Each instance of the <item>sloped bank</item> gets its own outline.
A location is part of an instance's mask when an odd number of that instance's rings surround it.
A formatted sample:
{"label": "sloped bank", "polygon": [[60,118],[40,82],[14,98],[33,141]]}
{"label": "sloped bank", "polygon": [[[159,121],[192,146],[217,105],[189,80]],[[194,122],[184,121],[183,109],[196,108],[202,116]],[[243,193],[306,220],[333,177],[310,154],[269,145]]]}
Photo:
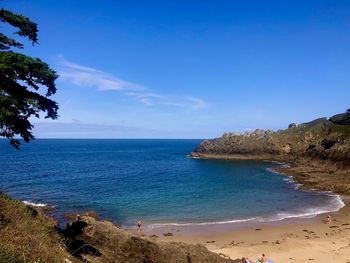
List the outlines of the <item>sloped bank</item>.
{"label": "sloped bank", "polygon": [[75,256],[80,258],[85,262],[127,262],[172,263],[203,263],[207,262],[214,263],[228,263],[241,262],[241,260],[233,260],[220,256],[216,253],[210,252],[207,248],[202,245],[195,245],[173,242],[158,242],[149,238],[136,236],[126,231],[107,221],[98,221],[91,217],[82,215],[81,220],[69,223],[63,232],[69,249]]}
{"label": "sloped bank", "polygon": [[196,263],[206,262],[221,263],[232,263],[241,261],[225,258],[210,251],[202,245],[190,245],[182,243],[174,243],[160,242],[144,237],[139,237],[128,232],[107,221],[98,221],[89,216],[82,216],[80,220],[68,224],[65,230],[57,228],[55,219],[45,216],[40,209],[27,205],[0,192],[0,263],[13,263],[36,262],[55,263],[59,262],[68,263],[88,262],[101,263],[113,263],[117,262],[126,263],[170,263],[174,262],[185,263],[191,262]]}
{"label": "sloped bank", "polygon": [[303,188],[325,191],[331,191],[338,194],[345,195],[350,195],[350,111],[328,118],[320,118],[307,123],[299,124],[290,124],[288,129],[276,131],[266,130],[256,130],[253,132],[247,132],[243,134],[227,133],[221,137],[211,140],[205,140],[191,153],[191,157],[198,158],[237,159],[271,160],[288,163],[289,167],[282,167],[277,169],[279,172],[293,176],[296,182],[302,184]]}

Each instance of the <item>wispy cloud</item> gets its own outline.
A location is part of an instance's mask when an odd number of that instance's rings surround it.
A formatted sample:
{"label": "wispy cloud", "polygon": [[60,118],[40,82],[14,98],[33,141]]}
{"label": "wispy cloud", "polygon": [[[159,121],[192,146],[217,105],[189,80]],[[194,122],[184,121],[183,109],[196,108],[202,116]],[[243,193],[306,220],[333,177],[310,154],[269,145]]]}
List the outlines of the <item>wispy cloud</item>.
{"label": "wispy cloud", "polygon": [[143,86],[138,84],[123,80],[105,72],[92,68],[84,66],[68,61],[62,56],[60,56],[59,61],[61,68],[59,72],[60,77],[64,81],[70,82],[78,86],[85,87],[90,87],[95,88],[99,90],[142,90],[145,88]]}
{"label": "wispy cloud", "polygon": [[145,92],[129,92],[125,93],[125,95],[133,97],[140,102],[147,106],[152,106],[159,103],[161,101],[165,99],[165,97],[159,94],[151,92],[147,92],[147,91]]}
{"label": "wispy cloud", "polygon": [[67,60],[61,55],[59,59],[60,68],[59,73],[61,80],[72,83],[77,86],[83,87],[94,88],[101,91],[105,91],[109,90],[120,91],[125,95],[133,98],[144,105],[149,107],[157,105],[170,106],[190,109],[195,110],[199,110],[207,107],[209,105],[202,99],[190,96],[181,96],[175,95],[169,96],[157,93],[148,88],[143,85],[124,80],[106,72],[74,63]]}
{"label": "wispy cloud", "polygon": [[188,101],[189,103],[190,101],[190,103],[194,109],[198,110],[208,107],[208,104],[203,100],[198,98],[192,97],[185,97],[184,99]]}

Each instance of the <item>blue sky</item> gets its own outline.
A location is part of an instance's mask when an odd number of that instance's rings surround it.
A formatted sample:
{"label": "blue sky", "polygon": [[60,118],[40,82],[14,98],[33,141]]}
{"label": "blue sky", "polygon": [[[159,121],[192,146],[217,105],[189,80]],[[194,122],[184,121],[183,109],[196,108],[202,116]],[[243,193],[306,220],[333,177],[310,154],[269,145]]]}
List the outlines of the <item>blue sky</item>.
{"label": "blue sky", "polygon": [[85,1],[4,0],[1,5],[13,11],[28,16],[39,25],[39,44],[33,47],[27,41],[23,53],[41,58],[48,63],[61,75],[57,82],[58,92],[53,98],[60,104],[59,119],[55,121],[33,119],[35,136],[46,138],[209,138],[216,137],[227,131],[242,131],[258,128],[282,129],[292,122],[298,123],[344,111],[350,106],[350,1],[297,1],[117,1]]}

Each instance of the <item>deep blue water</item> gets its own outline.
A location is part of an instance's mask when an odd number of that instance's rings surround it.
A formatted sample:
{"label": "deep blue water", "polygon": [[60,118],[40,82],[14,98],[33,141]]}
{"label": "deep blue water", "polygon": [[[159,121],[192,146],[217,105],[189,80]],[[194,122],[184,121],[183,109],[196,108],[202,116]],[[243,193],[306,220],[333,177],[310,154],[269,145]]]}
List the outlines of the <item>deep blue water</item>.
{"label": "deep blue water", "polygon": [[11,148],[6,140],[0,140],[0,189],[17,198],[35,203],[43,203],[56,207],[58,213],[78,211],[96,210],[101,216],[126,225],[131,224],[140,219],[149,223],[197,223],[230,221],[253,218],[260,220],[276,220],[287,217],[316,214],[320,212],[339,209],[342,204],[338,197],[315,192],[297,190],[294,183],[288,182],[287,178],[274,173],[269,169],[279,165],[273,163],[253,161],[201,160],[186,157],[201,140],[102,140],[38,139],[28,144],[23,144],[20,151]]}

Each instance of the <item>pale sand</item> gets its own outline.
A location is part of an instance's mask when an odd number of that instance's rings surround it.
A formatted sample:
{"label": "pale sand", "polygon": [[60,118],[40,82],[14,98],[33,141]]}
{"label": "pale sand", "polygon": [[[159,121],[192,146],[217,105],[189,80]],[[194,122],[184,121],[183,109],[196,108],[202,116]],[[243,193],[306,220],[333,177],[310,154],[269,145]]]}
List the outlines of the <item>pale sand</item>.
{"label": "pale sand", "polygon": [[[340,211],[330,214],[332,218],[331,224],[325,223],[327,214],[320,215],[312,219],[289,219],[274,223],[246,224],[237,225],[231,228],[223,225],[218,227],[212,226],[206,226],[199,229],[183,229],[173,226],[148,232],[147,235],[156,234],[159,241],[175,241],[195,244],[198,243],[204,244],[207,248],[214,252],[228,255],[231,259],[241,258],[245,256],[249,257],[254,262],[261,253],[265,253],[267,257],[273,259],[275,263],[292,262],[314,262],[321,263],[338,262],[343,263],[350,262],[350,200],[348,196],[342,200],[347,204]],[[170,231],[174,236],[164,236],[162,235]]]}

